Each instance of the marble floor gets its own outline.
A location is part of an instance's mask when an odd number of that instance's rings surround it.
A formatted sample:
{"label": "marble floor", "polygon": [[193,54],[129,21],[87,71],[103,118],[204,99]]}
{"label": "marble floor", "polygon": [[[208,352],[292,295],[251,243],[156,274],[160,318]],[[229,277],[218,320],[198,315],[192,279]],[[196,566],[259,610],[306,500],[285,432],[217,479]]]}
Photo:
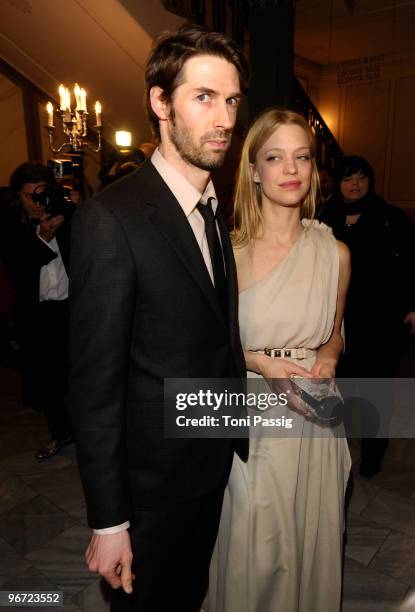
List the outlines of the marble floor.
{"label": "marble floor", "polygon": [[[84,553],[90,534],[86,521],[85,506],[81,489],[73,446],[65,448],[61,454],[46,462],[38,463],[34,458],[34,452],[47,437],[44,416],[21,406],[17,373],[0,368],[0,590],[63,590],[64,605],[55,609],[66,611],[104,612],[109,609],[108,589],[96,575],[89,574],[84,563]],[[390,612],[415,586],[415,440],[392,440],[381,473],[370,480],[363,480],[357,475],[356,462],[359,452],[357,442],[352,442],[351,452],[355,461],[352,478],[349,484],[344,574],[343,612]]]}

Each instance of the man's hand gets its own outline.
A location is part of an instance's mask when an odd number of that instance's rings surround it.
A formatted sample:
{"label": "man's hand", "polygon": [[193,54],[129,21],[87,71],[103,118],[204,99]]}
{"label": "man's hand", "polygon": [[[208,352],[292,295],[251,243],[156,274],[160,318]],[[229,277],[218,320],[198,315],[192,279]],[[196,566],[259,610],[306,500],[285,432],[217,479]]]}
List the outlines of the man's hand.
{"label": "man's hand", "polygon": [[62,215],[58,215],[51,218],[46,214],[41,217],[40,222],[40,229],[39,234],[41,238],[47,242],[50,242],[53,238],[58,228],[63,224],[65,220]]}
{"label": "man's hand", "polygon": [[132,555],[130,536],[127,530],[113,534],[101,535],[94,534],[87,549],[85,556],[89,571],[94,572],[98,572],[115,589],[121,586],[128,595],[132,592],[132,586],[133,576],[131,571]]}

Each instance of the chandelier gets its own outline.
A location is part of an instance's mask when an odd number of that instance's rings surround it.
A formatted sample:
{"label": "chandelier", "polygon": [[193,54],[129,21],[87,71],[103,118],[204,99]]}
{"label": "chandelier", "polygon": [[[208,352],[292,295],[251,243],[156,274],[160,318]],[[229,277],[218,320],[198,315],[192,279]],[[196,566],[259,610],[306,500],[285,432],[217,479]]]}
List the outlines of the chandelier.
{"label": "chandelier", "polygon": [[[87,140],[87,134],[88,130],[87,119],[89,114],[87,108],[86,91],[77,84],[75,84],[73,92],[76,106],[72,108],[71,93],[62,83],[59,87],[59,94],[60,102],[59,107],[55,112],[53,104],[49,101],[46,106],[48,119],[46,128],[48,132],[49,141],[49,145],[52,152],[58,153],[65,149],[69,149],[73,152],[77,153],[81,153],[88,148],[97,154],[101,149],[102,121],[102,108],[99,101],[95,101],[95,125],[93,126],[97,133],[98,137],[98,142],[96,147]],[[55,144],[55,135],[54,114],[58,117],[61,123],[64,140],[59,146]]]}

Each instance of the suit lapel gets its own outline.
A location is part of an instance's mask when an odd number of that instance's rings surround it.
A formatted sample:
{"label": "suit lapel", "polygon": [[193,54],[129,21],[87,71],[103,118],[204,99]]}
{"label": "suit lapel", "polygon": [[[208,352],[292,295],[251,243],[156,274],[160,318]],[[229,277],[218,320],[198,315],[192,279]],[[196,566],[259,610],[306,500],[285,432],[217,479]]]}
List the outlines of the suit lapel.
{"label": "suit lapel", "polygon": [[146,173],[146,177],[151,188],[147,200],[147,214],[149,219],[158,230],[168,241],[196,282],[204,294],[207,300],[221,322],[225,326],[215,290],[198,244],[191,227],[180,205],[166,184],[151,163],[141,169]]}
{"label": "suit lapel", "polygon": [[218,207],[216,214],[220,233],[223,254],[224,256],[225,266],[227,279],[228,315],[229,329],[232,329],[235,323],[235,317],[237,297],[237,282],[235,262],[228,230],[226,223]]}
{"label": "suit lapel", "polygon": [[[69,257],[70,245],[69,243],[70,239],[70,235],[67,229],[69,225],[66,225],[66,229],[63,225],[56,234],[57,244],[58,242],[59,249],[61,256],[67,275],[69,276]],[[65,225],[69,223],[69,221],[65,221]]]}
{"label": "suit lapel", "polygon": [[217,216],[225,262],[228,284],[228,312],[229,334],[230,339],[233,350],[233,356],[237,375],[245,378],[245,361],[240,341],[238,314],[238,294],[237,271],[231,243],[226,223],[220,211],[217,209]]}

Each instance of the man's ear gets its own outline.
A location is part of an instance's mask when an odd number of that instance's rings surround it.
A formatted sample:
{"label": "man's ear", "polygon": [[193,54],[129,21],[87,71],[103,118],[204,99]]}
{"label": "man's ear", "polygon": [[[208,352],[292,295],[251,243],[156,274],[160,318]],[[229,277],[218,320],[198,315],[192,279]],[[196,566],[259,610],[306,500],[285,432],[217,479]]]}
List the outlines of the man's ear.
{"label": "man's ear", "polygon": [[260,178],[258,174],[256,169],[255,164],[251,163],[249,164],[253,180],[255,183],[260,184]]}
{"label": "man's ear", "polygon": [[164,97],[163,93],[163,89],[158,86],[153,86],[150,90],[150,101],[151,107],[153,111],[159,119],[161,121],[166,121],[169,117],[169,106]]}

